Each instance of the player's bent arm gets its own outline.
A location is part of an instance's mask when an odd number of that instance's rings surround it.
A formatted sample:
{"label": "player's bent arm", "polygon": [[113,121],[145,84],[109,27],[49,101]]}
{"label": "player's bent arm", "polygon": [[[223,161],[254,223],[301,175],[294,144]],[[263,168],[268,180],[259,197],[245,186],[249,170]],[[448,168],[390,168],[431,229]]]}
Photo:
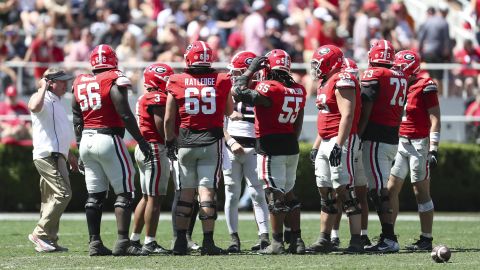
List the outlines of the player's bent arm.
{"label": "player's bent arm", "polygon": [[297,119],[295,120],[294,125],[294,129],[296,134],[297,140],[300,137],[303,126],[304,113],[304,109],[302,108],[298,113]]}
{"label": "player's bent arm", "polygon": [[172,94],[169,93],[167,97],[165,113],[164,122],[165,137],[165,141],[171,141],[171,140],[175,139],[175,126],[177,109],[177,105],[175,99]]}
{"label": "player's bent arm", "polygon": [[335,91],[336,99],[337,103],[341,116],[338,134],[336,143],[340,146],[343,146],[348,137],[350,133],[353,121],[355,108],[355,90],[351,88],[340,88]]}
{"label": "player's bent arm", "polygon": [[162,138],[165,138],[164,127],[164,126],[165,106],[153,106],[151,109],[152,113],[154,118],[155,126],[158,132]]}
{"label": "player's bent arm", "polygon": [[128,101],[128,91],[127,87],[117,86],[118,85],[113,85],[110,91],[110,96],[116,111],[120,116],[125,125],[127,130],[137,142],[144,140],[143,136],[141,134],[137,124],[134,116],[130,108]]}
{"label": "player's bent arm", "polygon": [[40,83],[43,85],[38,89],[37,93],[34,93],[31,97],[28,103],[28,108],[31,112],[36,113],[40,112],[43,108],[45,95],[47,90],[49,86],[49,83],[47,83],[43,80]]}
{"label": "player's bent arm", "polygon": [[72,109],[73,119],[74,131],[76,139],[76,141],[78,149],[79,149],[84,125],[82,113],[80,106],[76,99],[73,96],[71,104],[72,102]]}
{"label": "player's bent arm", "polygon": [[440,106],[436,106],[429,109],[428,110],[429,115],[431,124],[430,131],[430,145],[436,147],[434,146],[438,147],[440,136],[441,125],[440,110]]}

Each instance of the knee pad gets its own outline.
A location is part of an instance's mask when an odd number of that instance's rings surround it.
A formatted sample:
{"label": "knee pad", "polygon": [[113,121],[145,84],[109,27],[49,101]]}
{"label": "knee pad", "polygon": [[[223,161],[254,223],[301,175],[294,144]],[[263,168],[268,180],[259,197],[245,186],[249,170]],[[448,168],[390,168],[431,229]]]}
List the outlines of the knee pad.
{"label": "knee pad", "polygon": [[325,199],[322,195],[321,198],[321,211],[328,214],[337,214],[338,212],[338,210],[336,206],[336,200],[334,196],[333,195],[333,188],[328,188],[327,195],[327,196]]}
{"label": "knee pad", "polygon": [[418,205],[418,212],[422,213],[424,212],[428,212],[434,210],[434,205],[432,200],[429,201],[425,203],[419,204]]}
{"label": "knee pad", "polygon": [[361,214],[361,209],[359,206],[359,202],[355,194],[354,189],[355,188],[351,187],[347,190],[347,197],[344,201],[343,205],[343,209],[348,217],[355,215]]}
{"label": "knee pad", "polygon": [[105,199],[106,195],[106,190],[105,192],[95,193],[89,193],[88,196],[87,201],[86,199],[85,209],[89,208],[90,209],[100,210],[101,211],[103,207],[103,203]]}
{"label": "knee pad", "polygon": [[[194,200],[196,200],[194,195],[193,201],[195,202],[189,202],[180,200],[182,190],[177,190],[174,195],[175,196],[173,205],[172,206],[172,211],[175,216],[187,218],[191,217],[193,212],[194,206],[199,204]],[[178,207],[188,208],[187,209],[186,211],[179,211]]]}
{"label": "knee pad", "polygon": [[200,208],[212,208],[214,212],[213,215],[204,214],[200,213],[199,215],[199,219],[202,220],[211,220],[209,219],[215,220],[217,219],[217,215],[216,202],[214,201],[204,201],[199,203]]}
{"label": "knee pad", "polygon": [[277,190],[267,189],[265,191],[266,197],[268,201],[268,207],[269,211],[273,214],[282,213],[286,213],[290,211],[289,207],[286,204],[285,194],[282,192]]}
{"label": "knee pad", "polygon": [[294,198],[294,199],[287,202],[286,204],[289,208],[290,213],[291,212],[296,209],[298,208],[299,209],[301,208],[301,204],[300,201],[297,200],[297,198]]}
{"label": "knee pad", "polygon": [[378,214],[392,213],[394,211],[385,204],[389,201],[389,196],[387,195],[379,195],[376,190],[370,190],[369,193],[369,197],[373,204]]}
{"label": "knee pad", "polygon": [[130,193],[121,193],[123,194],[118,194],[115,202],[114,205],[115,208],[119,207],[120,208],[127,209],[131,209],[133,205],[133,201],[132,194]]}

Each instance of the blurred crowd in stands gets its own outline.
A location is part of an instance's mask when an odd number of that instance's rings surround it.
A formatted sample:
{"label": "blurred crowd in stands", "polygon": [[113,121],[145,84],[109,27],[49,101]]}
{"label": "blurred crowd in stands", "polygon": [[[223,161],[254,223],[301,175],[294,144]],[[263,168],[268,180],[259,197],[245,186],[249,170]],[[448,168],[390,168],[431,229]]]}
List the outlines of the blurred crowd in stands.
{"label": "blurred crowd in stands", "polygon": [[[196,40],[204,40],[214,49],[217,62],[228,62],[233,54],[241,50],[249,50],[261,55],[274,48],[284,49],[290,54],[294,63],[309,63],[314,49],[324,44],[334,44],[342,48],[346,56],[354,58],[358,63],[366,63],[370,43],[376,39],[390,39],[396,50],[417,49],[426,63],[462,63],[463,67],[450,73],[452,84],[449,90],[450,95],[475,99],[480,83],[480,71],[471,67],[471,63],[480,63],[480,50],[477,45],[480,34],[473,32],[477,25],[471,25],[466,21],[463,25],[466,31],[472,31],[471,38],[458,45],[446,19],[450,10],[461,6],[457,1],[439,2],[435,6],[428,8],[425,20],[421,21],[410,15],[404,0],[235,0],[63,0],[0,0],[0,94],[5,101],[0,105],[0,115],[26,113],[20,109],[3,109],[15,103],[7,92],[11,85],[17,85],[18,70],[5,66],[3,62],[21,61],[39,63],[63,63],[73,74],[84,72],[74,62],[88,62],[91,49],[97,44],[106,43],[116,49],[120,65],[157,61],[164,62],[183,62],[183,54],[187,45]],[[37,90],[36,83],[47,67],[23,68],[21,89],[15,89],[15,94],[27,95]],[[315,95],[315,87],[306,70],[295,70],[295,79],[305,85],[311,95]],[[122,68],[134,83],[141,80],[141,68]],[[479,23],[480,0],[471,0],[472,17]],[[444,75],[442,70],[431,70],[429,74],[440,81]],[[0,131],[9,130],[2,124]]]}

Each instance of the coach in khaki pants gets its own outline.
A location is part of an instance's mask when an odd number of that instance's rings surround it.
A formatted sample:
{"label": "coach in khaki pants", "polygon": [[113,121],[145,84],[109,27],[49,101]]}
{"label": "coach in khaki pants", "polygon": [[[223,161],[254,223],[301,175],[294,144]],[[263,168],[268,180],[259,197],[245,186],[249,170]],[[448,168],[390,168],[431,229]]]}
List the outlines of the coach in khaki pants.
{"label": "coach in khaki pants", "polygon": [[69,249],[57,245],[60,218],[71,199],[72,194],[67,166],[67,158],[74,171],[78,170],[76,157],[69,150],[70,144],[74,139],[72,122],[67,118],[67,113],[62,104],[61,99],[66,92],[67,82],[73,78],[62,70],[50,67],[44,74],[40,88],[29,100],[28,107],[31,112],[32,122],[33,152],[33,161],[40,175],[41,206],[40,219],[32,233],[28,235],[29,240],[35,244],[35,250],[39,252],[64,251]]}

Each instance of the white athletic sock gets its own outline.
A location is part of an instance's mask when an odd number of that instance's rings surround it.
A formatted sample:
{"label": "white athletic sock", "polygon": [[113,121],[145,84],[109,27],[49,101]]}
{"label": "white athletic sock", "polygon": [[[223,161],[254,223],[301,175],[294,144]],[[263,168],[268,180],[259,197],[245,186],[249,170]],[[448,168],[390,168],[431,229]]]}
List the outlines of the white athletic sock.
{"label": "white athletic sock", "polygon": [[432,238],[432,233],[423,233],[422,231],[421,235],[428,238]]}
{"label": "white athletic sock", "polygon": [[152,242],[156,241],[155,237],[145,236],[145,239],[144,244],[148,244]]}
{"label": "white athletic sock", "polygon": [[265,233],[269,233],[269,213],[268,206],[265,199],[265,194],[262,186],[250,187],[249,185],[248,190],[249,194],[250,192],[251,199],[253,203],[253,209],[255,214],[255,218],[258,226],[258,233],[261,234]]}
{"label": "white athletic sock", "polygon": [[338,232],[340,231],[332,229],[331,234],[331,238],[339,238]]}
{"label": "white athletic sock", "polygon": [[363,228],[361,231],[361,235],[368,235],[368,230],[367,229],[363,230]]}
{"label": "white athletic sock", "polygon": [[230,234],[238,232],[238,205],[241,189],[241,184],[236,184],[234,185],[225,185],[225,202],[224,211],[225,213],[227,226]]}
{"label": "white athletic sock", "polygon": [[132,233],[130,239],[132,241],[139,241],[140,239],[140,237],[141,235],[137,233]]}

